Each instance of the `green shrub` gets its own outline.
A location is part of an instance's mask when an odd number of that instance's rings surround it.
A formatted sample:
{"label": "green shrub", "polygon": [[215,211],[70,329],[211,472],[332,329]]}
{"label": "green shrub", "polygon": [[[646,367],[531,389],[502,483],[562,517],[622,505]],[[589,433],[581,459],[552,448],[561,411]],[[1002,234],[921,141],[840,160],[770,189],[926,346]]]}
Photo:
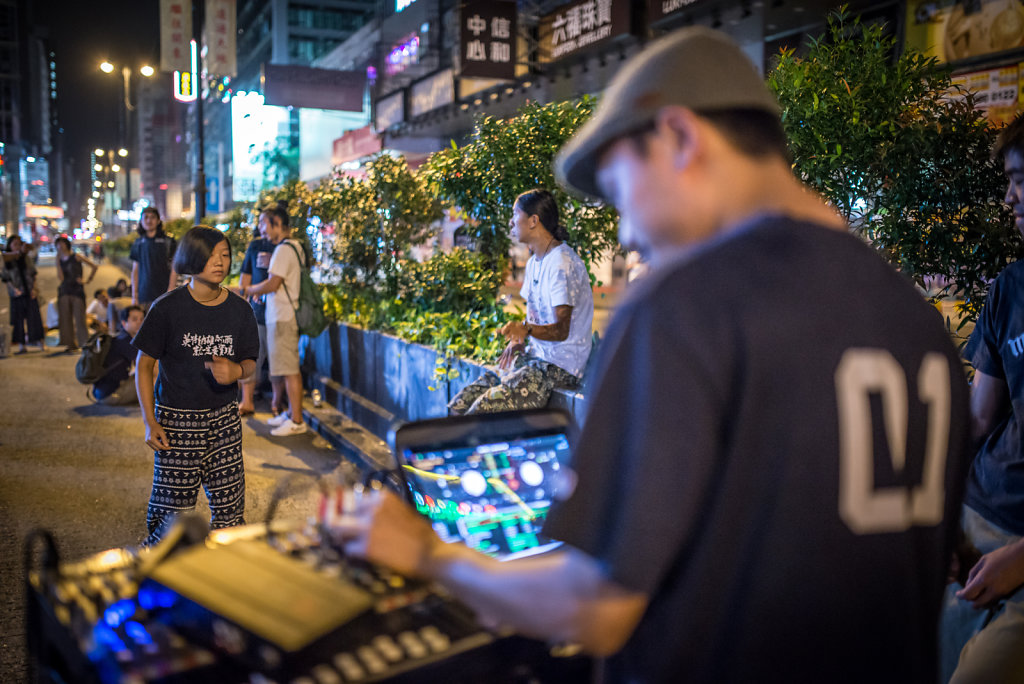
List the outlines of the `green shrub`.
{"label": "green shrub", "polygon": [[767,82],[779,98],[797,174],[820,192],[849,221],[852,227],[903,272],[924,286],[926,276],[940,276],[952,284],[938,296],[953,295],[964,301],[960,307],[966,321],[976,317],[990,279],[1021,252],[1021,238],[1013,228],[1012,217],[1001,201],[1006,185],[1000,165],[989,158],[995,134],[970,94],[951,99],[949,69],[912,50],[895,59],[895,39],[885,35],[881,27],[849,20],[844,9],[830,15],[825,36],[811,42],[807,57],[798,57],[793,50],[783,50]]}
{"label": "green shrub", "polygon": [[510,244],[508,229],[515,198],[522,192],[537,187],[550,190],[558,202],[562,220],[569,233],[569,242],[589,268],[603,256],[617,248],[617,214],[613,209],[599,203],[583,201],[567,193],[556,184],[553,172],[553,161],[558,151],[592,114],[597,102],[594,97],[586,96],[578,100],[540,105],[536,103],[527,103],[510,119],[483,117],[476,122],[471,142],[461,147],[454,145],[433,155],[420,167],[429,189],[444,201],[465,211],[471,219],[463,230],[472,238],[490,268],[501,271],[507,263]]}

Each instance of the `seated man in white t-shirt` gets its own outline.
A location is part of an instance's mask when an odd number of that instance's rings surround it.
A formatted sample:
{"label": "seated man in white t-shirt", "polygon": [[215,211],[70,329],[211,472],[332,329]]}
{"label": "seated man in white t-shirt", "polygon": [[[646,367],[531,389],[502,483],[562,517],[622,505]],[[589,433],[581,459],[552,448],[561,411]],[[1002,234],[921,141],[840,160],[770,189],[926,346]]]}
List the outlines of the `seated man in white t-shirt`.
{"label": "seated man in white t-shirt", "polygon": [[539,188],[522,193],[516,200],[510,225],[512,238],[526,245],[532,253],[527,263],[521,294],[527,302],[527,320],[509,322],[500,331],[509,341],[498,362],[502,376],[490,371],[463,389],[449,404],[449,410],[455,414],[519,410],[545,406],[555,385],[576,388],[588,360],[592,344],[593,297],[588,273],[581,259],[563,240],[568,236],[560,224],[557,204],[550,192]]}
{"label": "seated man in white t-shirt", "polygon": [[87,307],[86,312],[86,319],[88,327],[95,332],[108,332],[108,307],[109,301],[107,293],[104,289],[97,289],[94,293],[94,298]]}

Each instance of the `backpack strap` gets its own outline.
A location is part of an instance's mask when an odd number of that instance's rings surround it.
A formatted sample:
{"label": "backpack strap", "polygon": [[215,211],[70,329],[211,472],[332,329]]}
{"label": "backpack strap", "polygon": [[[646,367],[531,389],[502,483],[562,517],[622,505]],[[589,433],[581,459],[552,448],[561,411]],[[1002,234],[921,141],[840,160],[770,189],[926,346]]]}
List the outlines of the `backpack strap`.
{"label": "backpack strap", "polygon": [[[286,239],[284,243],[291,247],[300,265],[300,270],[305,268],[304,260],[293,243],[290,242]],[[291,297],[284,279],[282,277],[282,285],[293,309],[297,311],[298,309],[294,301]]]}

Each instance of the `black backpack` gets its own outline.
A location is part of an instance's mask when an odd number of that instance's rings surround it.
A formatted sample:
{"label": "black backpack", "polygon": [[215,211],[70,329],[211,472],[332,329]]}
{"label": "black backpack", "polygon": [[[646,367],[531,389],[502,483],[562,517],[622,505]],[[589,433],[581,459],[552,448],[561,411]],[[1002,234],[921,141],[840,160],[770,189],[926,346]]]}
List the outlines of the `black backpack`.
{"label": "black backpack", "polygon": [[112,337],[104,333],[96,333],[91,336],[86,344],[82,349],[81,355],[76,364],[75,371],[76,379],[83,384],[94,384],[106,374],[105,363],[112,344]]}

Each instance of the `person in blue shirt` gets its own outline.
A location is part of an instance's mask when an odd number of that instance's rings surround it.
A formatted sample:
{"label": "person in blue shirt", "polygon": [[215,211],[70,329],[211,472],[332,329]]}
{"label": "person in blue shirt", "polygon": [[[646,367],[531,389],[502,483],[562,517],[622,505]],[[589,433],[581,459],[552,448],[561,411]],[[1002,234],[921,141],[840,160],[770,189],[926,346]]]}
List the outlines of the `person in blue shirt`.
{"label": "person in blue shirt", "polygon": [[[971,428],[977,449],[968,479],[962,521],[965,543],[953,575],[966,579],[965,584],[952,583],[947,592],[943,618],[943,682],[1024,682],[1024,434],[1024,296],[1024,262],[1017,261],[1007,266],[990,287],[985,304],[963,354],[976,370],[971,389]],[[999,134],[993,153],[1002,160],[1009,185],[1004,200],[1013,212],[1017,229],[1024,234],[1024,116],[1019,116]]]}
{"label": "person in blue shirt", "polygon": [[145,315],[141,307],[130,305],[120,311],[121,330],[111,340],[111,345],[104,363],[105,375],[90,388],[91,396],[99,403],[112,406],[129,405],[138,401],[134,375],[134,368],[137,352],[131,343],[132,339],[138,332],[142,325]]}
{"label": "person in blue shirt", "polygon": [[177,285],[178,276],[173,267],[172,263],[177,245],[174,238],[165,234],[158,210],[154,207],[145,207],[136,230],[139,236],[133,243],[130,249],[130,258],[132,262],[131,279],[132,303],[147,308],[157,298]]}
{"label": "person in blue shirt", "polygon": [[[257,228],[258,234],[248,245],[240,270],[240,291],[252,285],[259,284],[267,279],[270,262],[275,246],[266,235],[266,222],[260,221]],[[266,309],[265,295],[251,295],[249,300],[257,320],[260,343],[260,353],[256,363],[256,371],[250,378],[240,381],[241,397],[239,408],[240,415],[252,415],[255,410],[254,399],[255,389],[260,380],[261,370],[266,359],[267,342]],[[280,398],[276,392],[272,399],[272,411],[278,414]]]}

